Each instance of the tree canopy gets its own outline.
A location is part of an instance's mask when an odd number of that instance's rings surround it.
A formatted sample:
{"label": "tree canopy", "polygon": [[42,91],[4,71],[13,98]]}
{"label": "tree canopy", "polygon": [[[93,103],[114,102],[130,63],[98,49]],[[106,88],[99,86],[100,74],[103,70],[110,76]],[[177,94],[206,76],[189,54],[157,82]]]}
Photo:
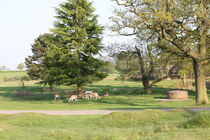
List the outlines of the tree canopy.
{"label": "tree canopy", "polygon": [[56,8],[56,20],[54,24],[55,27],[51,30],[56,38],[59,40],[59,45],[53,45],[47,53],[46,57],[45,57],[44,61],[48,63],[50,67],[49,71],[57,71],[57,72],[62,80],[61,83],[67,85],[77,85],[79,91],[81,87],[88,83],[91,83],[95,81],[100,80],[106,76],[106,74],[100,71],[100,67],[103,66],[104,62],[96,58],[96,55],[100,55],[100,50],[103,48],[101,43],[102,37],[101,38],[103,27],[98,24],[97,17],[94,13],[94,9],[91,3],[86,0],[68,0],[61,4],[59,8]]}
{"label": "tree canopy", "polygon": [[210,38],[209,29],[210,25],[209,16],[210,18],[209,4],[210,2],[207,0],[196,0],[192,1],[188,0],[114,0],[119,6],[124,7],[115,11],[115,15],[112,19],[115,24],[112,26],[112,30],[116,32],[121,35],[134,35],[139,34],[143,30],[149,30],[153,32],[158,36],[158,41],[163,44],[168,43],[171,45],[161,45],[157,46],[163,51],[172,53],[180,57],[186,57],[191,59],[193,63],[193,67],[195,76],[196,89],[197,95],[196,102],[199,104],[207,104],[208,102],[207,92],[205,82],[205,66],[209,63],[210,59],[210,44],[209,46]]}

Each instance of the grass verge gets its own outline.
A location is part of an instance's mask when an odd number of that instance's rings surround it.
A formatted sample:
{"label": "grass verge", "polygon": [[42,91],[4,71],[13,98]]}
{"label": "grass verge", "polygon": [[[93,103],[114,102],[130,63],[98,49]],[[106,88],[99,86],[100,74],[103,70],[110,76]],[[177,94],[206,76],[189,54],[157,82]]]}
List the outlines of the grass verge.
{"label": "grass verge", "polygon": [[[209,116],[210,112],[190,112],[182,110],[178,110],[170,112],[161,111],[153,110],[146,110],[148,111],[134,112],[117,112],[102,116],[103,115],[85,116],[53,116],[38,114],[27,114],[5,115],[0,115],[0,138],[5,140],[10,139],[22,140],[23,139],[38,140],[36,139],[55,140],[121,140],[155,140],[153,139],[162,140],[208,140],[210,137],[209,130],[210,132],[210,127],[208,126],[204,127],[194,120],[194,124],[200,127],[183,127],[202,114]],[[209,119],[206,123],[210,124]]]}

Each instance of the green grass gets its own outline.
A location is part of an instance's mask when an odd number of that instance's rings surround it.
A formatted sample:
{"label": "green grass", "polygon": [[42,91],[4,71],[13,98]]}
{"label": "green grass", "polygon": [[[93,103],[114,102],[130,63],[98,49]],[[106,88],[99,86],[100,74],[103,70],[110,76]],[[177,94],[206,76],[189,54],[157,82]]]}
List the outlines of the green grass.
{"label": "green grass", "polygon": [[[153,89],[153,95],[140,95],[143,91],[142,85],[138,82],[134,82],[126,81],[122,83],[121,81],[117,81],[106,79],[105,80],[83,87],[87,90],[94,90],[98,92],[98,93],[102,95],[106,92],[108,92],[112,95],[108,97],[102,97],[102,99],[97,101],[93,100],[91,101],[83,100],[79,100],[79,103],[75,103],[69,104],[64,97],[69,91],[75,89],[75,87],[67,87],[63,86],[61,87],[57,87],[53,93],[50,93],[48,89],[35,84],[36,81],[32,81],[26,82],[26,90],[31,95],[25,96],[14,96],[14,91],[20,91],[22,90],[18,81],[14,82],[0,82],[0,109],[3,110],[91,110],[100,109],[98,110],[107,109],[146,109],[169,108],[179,108],[202,107],[210,107],[210,105],[195,105],[195,91],[189,91],[190,99],[192,99],[188,101],[170,102],[164,102],[156,101],[153,99],[162,98],[166,98],[167,91],[173,89],[175,85],[178,81],[177,80],[165,81],[160,82],[157,87]],[[63,97],[62,101],[54,101],[54,93],[62,93]],[[19,73],[15,72],[19,75]]]}
{"label": "green grass", "polygon": [[[84,110],[107,109],[146,109],[169,108],[179,108],[202,107],[210,107],[210,105],[195,105],[195,91],[189,91],[190,99],[192,99],[187,101],[171,102],[164,102],[156,101],[153,99],[162,98],[166,98],[167,91],[173,89],[178,81],[179,80],[164,81],[160,82],[157,87],[153,89],[153,95],[139,95],[144,91],[140,82],[135,82],[127,81],[123,82],[113,80],[113,77],[109,78],[109,77],[102,81],[88,85],[85,87],[85,90],[94,90],[102,95],[107,92],[109,92],[111,96],[107,97],[102,97],[102,99],[97,101],[93,100],[91,101],[83,100],[79,100],[79,103],[74,103],[70,104],[66,102],[65,95],[70,90],[74,90],[76,87],[67,87],[63,86],[61,87],[57,87],[53,93],[50,93],[48,89],[35,84],[37,81],[26,81],[26,91],[30,94],[27,96],[14,96],[14,91],[21,91],[22,89],[18,81],[10,82],[0,82],[0,109],[3,110]],[[1,74],[11,76],[18,76],[27,72],[14,72],[1,72]],[[59,101],[54,101],[54,93],[62,93],[63,99]]]}
{"label": "green grass", "polygon": [[[22,139],[33,140],[41,139],[48,140],[155,140],[208,140],[210,137],[209,130],[210,132],[210,126],[204,128],[199,124],[194,127],[184,127],[191,121],[199,116],[210,116],[210,112],[196,112],[196,113],[179,110],[171,112],[157,111],[155,110],[151,111],[147,111],[135,112],[117,112],[106,115],[84,116],[53,116],[38,114],[27,114],[5,115],[0,115],[0,138],[5,140],[9,139],[22,140]],[[206,123],[210,124],[210,119]]]}
{"label": "green grass", "polygon": [[[117,112],[106,115],[71,116],[53,116],[40,114],[26,113],[28,114],[5,115],[0,115],[0,139],[7,140],[24,140],[22,139],[33,140],[41,139],[48,140],[209,140],[210,138],[210,112],[191,112],[180,110],[169,112],[154,110],[146,110],[148,111],[134,112]],[[189,91],[190,101],[166,102],[155,101],[156,98],[165,98],[168,90],[174,89],[177,82],[177,80],[167,81],[161,81],[153,91],[153,95],[139,95],[143,91],[141,83],[137,82],[131,82],[127,81],[123,82],[107,78],[105,80],[85,86],[85,90],[94,90],[102,95],[108,91],[112,96],[104,97],[100,100],[95,101],[79,100],[79,103],[73,103],[69,104],[64,98],[64,95],[76,87],[57,87],[53,93],[50,93],[48,89],[35,84],[37,81],[32,81],[26,82],[26,90],[29,95],[27,96],[14,96],[14,91],[21,91],[22,89],[18,81],[10,82],[2,82],[0,79],[0,110],[79,110],[112,109],[147,109],[170,108],[210,107],[210,105],[195,105],[195,91]],[[24,72],[1,72],[0,76],[4,75],[5,76],[19,76],[26,73]],[[63,99],[59,101],[54,101],[54,94],[59,92],[63,94]]]}
{"label": "green grass", "polygon": [[26,71],[0,71],[0,82],[3,82],[4,77],[8,77],[6,78],[11,77],[20,77],[26,75]]}

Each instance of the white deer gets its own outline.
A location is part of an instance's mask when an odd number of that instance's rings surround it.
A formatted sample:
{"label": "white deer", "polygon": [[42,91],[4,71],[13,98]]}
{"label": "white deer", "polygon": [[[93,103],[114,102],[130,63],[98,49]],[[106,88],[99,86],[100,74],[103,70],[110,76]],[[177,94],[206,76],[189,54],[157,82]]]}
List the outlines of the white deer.
{"label": "white deer", "polygon": [[90,100],[92,96],[93,92],[94,91],[85,91],[83,95],[85,99]]}

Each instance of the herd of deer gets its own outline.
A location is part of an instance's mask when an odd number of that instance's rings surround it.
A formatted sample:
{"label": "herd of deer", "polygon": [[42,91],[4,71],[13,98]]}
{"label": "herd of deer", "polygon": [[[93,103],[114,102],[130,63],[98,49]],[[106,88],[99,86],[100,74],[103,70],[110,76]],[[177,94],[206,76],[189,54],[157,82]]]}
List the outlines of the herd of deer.
{"label": "herd of deer", "polygon": [[[74,94],[75,95],[68,94],[70,95],[66,95],[66,97],[69,103],[78,102],[78,99],[85,99],[89,100],[96,99],[94,100],[100,99],[101,99],[101,98],[97,92],[93,91],[81,91],[78,95]],[[55,93],[55,101],[58,101],[56,100],[61,99],[61,94],[57,93],[56,95]],[[103,96],[109,96],[109,94],[107,93]]]}

